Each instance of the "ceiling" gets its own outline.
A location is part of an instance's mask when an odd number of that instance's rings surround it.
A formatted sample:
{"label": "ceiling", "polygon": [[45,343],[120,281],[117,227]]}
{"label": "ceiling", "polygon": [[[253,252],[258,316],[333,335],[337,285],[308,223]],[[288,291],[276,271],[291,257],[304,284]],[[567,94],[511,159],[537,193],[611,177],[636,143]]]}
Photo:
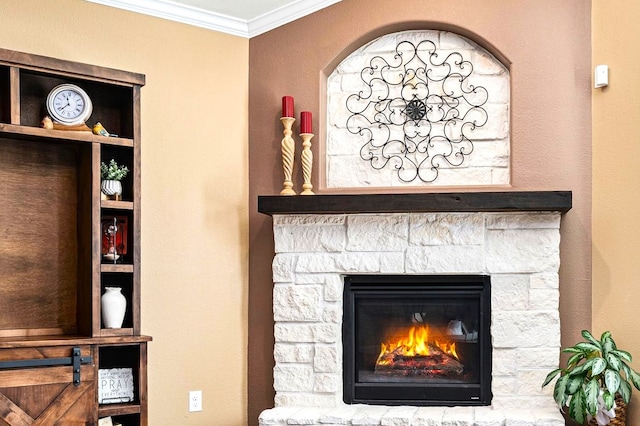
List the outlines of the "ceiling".
{"label": "ceiling", "polygon": [[342,0],[172,0],[85,0],[91,2],[144,14],[248,38],[258,35],[336,3]]}

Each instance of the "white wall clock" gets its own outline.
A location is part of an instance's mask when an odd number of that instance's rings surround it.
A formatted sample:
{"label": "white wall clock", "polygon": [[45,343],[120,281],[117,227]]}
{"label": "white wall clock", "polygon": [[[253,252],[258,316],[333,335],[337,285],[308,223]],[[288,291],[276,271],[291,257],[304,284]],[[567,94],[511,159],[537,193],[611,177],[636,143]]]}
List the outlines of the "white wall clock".
{"label": "white wall clock", "polygon": [[92,110],[92,101],[86,92],[81,88],[74,84],[62,84],[53,88],[47,96],[46,106],[49,116],[56,122],[68,126],[75,126],[84,124],[87,119],[91,116]]}

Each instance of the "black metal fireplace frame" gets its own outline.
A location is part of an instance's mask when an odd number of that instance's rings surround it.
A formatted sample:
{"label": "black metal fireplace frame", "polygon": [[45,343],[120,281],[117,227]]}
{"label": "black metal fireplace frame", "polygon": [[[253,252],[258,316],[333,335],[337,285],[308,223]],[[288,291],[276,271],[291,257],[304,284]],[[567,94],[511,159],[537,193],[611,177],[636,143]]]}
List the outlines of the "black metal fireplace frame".
{"label": "black metal fireplace frame", "polygon": [[[491,314],[491,294],[490,277],[482,275],[352,275],[345,277],[343,323],[343,398],[345,403],[350,404],[435,406],[477,406],[490,405],[492,397],[491,389],[492,345],[490,332]],[[481,309],[478,334],[479,342],[479,383],[470,384],[360,383],[356,383],[356,360],[355,347],[357,334],[355,328],[350,326],[356,322],[356,299],[360,297],[388,297],[391,284],[396,294],[402,293],[402,297],[412,296],[424,298],[425,292],[434,297],[459,296],[463,295],[478,297]]]}

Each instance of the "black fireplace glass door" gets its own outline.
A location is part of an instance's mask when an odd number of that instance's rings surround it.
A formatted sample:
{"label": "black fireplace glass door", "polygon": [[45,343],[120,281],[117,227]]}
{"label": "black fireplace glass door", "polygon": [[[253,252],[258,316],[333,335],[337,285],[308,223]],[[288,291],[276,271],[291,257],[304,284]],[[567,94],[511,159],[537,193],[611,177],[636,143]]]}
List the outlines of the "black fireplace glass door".
{"label": "black fireplace glass door", "polygon": [[489,277],[481,276],[350,276],[345,279],[345,310],[343,330],[345,401],[349,403],[439,405],[487,405],[490,401],[491,346],[489,333],[490,317],[490,292]]}

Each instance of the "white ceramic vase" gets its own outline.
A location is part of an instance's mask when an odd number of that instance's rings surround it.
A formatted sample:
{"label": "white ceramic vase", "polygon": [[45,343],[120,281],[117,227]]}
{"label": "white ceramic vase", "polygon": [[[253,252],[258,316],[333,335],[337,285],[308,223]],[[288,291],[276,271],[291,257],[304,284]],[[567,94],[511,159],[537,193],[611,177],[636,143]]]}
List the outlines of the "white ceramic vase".
{"label": "white ceramic vase", "polygon": [[120,287],[106,287],[104,293],[101,298],[101,307],[103,324],[104,328],[121,328],[123,323],[126,310],[126,298],[122,295]]}
{"label": "white ceramic vase", "polygon": [[102,180],[101,185],[101,191],[105,194],[109,196],[114,196],[122,194],[122,186],[121,181],[115,180]]}

